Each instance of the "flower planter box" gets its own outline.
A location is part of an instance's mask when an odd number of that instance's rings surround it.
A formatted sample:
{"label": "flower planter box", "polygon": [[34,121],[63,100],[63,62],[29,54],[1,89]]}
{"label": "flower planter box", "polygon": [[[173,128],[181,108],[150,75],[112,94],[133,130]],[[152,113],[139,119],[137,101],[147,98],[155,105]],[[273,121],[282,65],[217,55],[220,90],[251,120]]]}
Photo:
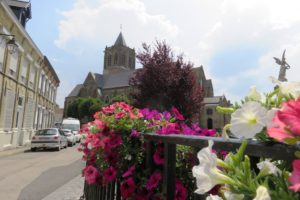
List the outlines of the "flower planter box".
{"label": "flower planter box", "polygon": [[[226,151],[234,151],[240,147],[242,141],[239,139],[231,139],[225,140],[221,138],[198,136],[176,135],[160,135],[152,133],[153,134],[143,134],[147,142],[146,157],[146,162],[147,168],[150,168],[153,172],[154,168],[152,157],[154,150],[153,148],[155,143],[160,141],[164,143],[164,154],[165,156],[163,180],[163,189],[164,199],[169,200],[173,200],[175,193],[175,183],[176,171],[175,167],[176,157],[176,145],[184,145],[194,147],[198,149],[202,149],[208,145],[208,140],[214,140],[214,149],[217,151],[225,150]],[[280,143],[269,143],[251,140],[249,140],[245,153],[254,158],[269,158],[291,162],[295,158],[295,152],[300,150],[300,146],[295,145],[293,146]],[[97,187],[99,186],[85,184],[84,194],[87,200],[115,200],[121,199],[120,195],[119,184],[115,182],[105,187]],[[206,197],[194,194],[191,199],[203,199]]]}

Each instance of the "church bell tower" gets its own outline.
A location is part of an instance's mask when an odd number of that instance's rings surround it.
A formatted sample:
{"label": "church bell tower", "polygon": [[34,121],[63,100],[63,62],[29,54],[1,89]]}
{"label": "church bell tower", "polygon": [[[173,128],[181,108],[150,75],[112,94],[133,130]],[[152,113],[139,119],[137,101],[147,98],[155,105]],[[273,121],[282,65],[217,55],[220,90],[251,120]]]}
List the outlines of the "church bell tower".
{"label": "church bell tower", "polygon": [[127,46],[124,38],[122,32],[120,32],[113,46],[105,48],[104,57],[104,65],[103,74],[115,73],[120,71],[127,70],[135,70],[135,59],[136,53],[135,55],[135,50]]}

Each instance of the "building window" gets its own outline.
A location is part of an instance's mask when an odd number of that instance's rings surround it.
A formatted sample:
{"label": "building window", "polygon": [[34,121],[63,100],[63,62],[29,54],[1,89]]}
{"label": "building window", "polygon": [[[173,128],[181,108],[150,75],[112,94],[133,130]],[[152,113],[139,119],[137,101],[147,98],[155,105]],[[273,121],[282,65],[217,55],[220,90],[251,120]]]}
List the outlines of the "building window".
{"label": "building window", "polygon": [[121,64],[124,65],[125,65],[125,57],[124,53],[121,57]]}
{"label": "building window", "polygon": [[0,36],[0,71],[4,70],[3,69],[4,56],[5,50],[5,45],[6,47],[4,40],[4,38]]}
{"label": "building window", "polygon": [[9,73],[11,77],[16,78],[17,67],[18,63],[18,52],[14,52],[16,53],[11,54],[10,58],[10,62]]}
{"label": "building window", "polygon": [[114,64],[117,65],[118,63],[118,56],[119,55],[115,54],[114,59]]}
{"label": "building window", "polygon": [[208,129],[212,129],[213,127],[213,120],[210,118],[208,118],[207,121],[207,127]]}
{"label": "building window", "polygon": [[211,108],[207,108],[206,111],[207,116],[208,115],[212,115],[213,114],[213,110]]}
{"label": "building window", "polygon": [[29,63],[30,62],[26,59],[23,59],[23,62],[21,66],[22,66],[21,69],[21,74],[20,78],[22,83],[25,84],[27,79],[27,74]]}
{"label": "building window", "polygon": [[23,97],[19,97],[18,100],[18,106],[22,106],[23,104]]}
{"label": "building window", "polygon": [[130,56],[129,61],[129,66],[131,69],[133,64],[132,63],[132,58]]}
{"label": "building window", "polygon": [[111,66],[111,64],[112,56],[110,55],[108,55],[107,66]]}

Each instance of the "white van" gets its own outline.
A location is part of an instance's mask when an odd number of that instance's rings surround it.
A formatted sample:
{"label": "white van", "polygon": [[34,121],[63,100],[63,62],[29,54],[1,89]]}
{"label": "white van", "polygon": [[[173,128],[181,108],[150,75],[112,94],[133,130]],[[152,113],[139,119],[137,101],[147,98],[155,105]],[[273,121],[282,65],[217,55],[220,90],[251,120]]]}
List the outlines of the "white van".
{"label": "white van", "polygon": [[61,126],[61,129],[70,129],[75,136],[76,140],[76,142],[80,142],[81,141],[80,128],[80,121],[78,119],[72,118],[67,118],[63,119]]}

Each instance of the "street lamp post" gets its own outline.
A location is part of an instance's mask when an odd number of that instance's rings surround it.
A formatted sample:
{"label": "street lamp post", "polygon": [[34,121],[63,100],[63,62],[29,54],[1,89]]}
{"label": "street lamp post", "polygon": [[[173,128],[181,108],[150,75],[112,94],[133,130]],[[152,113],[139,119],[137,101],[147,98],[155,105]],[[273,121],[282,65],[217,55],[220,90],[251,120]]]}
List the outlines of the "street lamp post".
{"label": "street lamp post", "polygon": [[12,54],[16,52],[18,48],[18,46],[15,41],[15,36],[13,35],[0,33],[0,36],[4,36],[11,37],[7,43],[7,47],[10,54]]}

